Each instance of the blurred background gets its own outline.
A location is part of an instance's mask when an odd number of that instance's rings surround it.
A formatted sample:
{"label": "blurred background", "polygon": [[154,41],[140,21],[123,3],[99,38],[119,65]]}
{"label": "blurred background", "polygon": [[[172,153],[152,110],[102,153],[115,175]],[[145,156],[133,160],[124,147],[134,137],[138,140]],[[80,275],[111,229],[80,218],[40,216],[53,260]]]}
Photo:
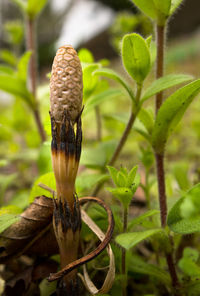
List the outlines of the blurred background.
{"label": "blurred background", "polygon": [[[47,136],[42,145],[39,134],[30,109],[22,95],[10,89],[14,84],[14,80],[7,81],[6,86],[0,83],[0,205],[21,200],[21,207],[27,204],[33,182],[38,177],[51,171],[50,144],[49,99],[49,75],[53,59],[57,49],[64,44],[70,44],[78,50],[85,48],[91,52],[93,61],[101,61],[125,76],[120,56],[120,42],[125,33],[138,32],[146,37],[152,34],[152,22],[139,12],[129,0],[70,0],[66,1],[48,0],[37,18],[35,28],[37,71],[37,99],[42,122]],[[87,179],[78,180],[78,190],[81,195],[90,192],[97,183],[106,178],[105,165],[124,129],[124,118],[128,118],[129,102],[124,104],[125,99],[121,94],[117,100],[109,99],[100,105],[102,132],[101,136],[97,135],[98,117],[99,110],[93,110],[83,117],[84,139],[80,173]],[[200,73],[200,2],[196,0],[185,0],[181,7],[171,19],[167,34],[168,42],[166,56],[166,73],[187,73],[198,77]],[[24,0],[0,0],[0,73],[13,75],[12,79],[16,79],[16,73],[25,62],[20,63],[21,58],[27,49],[26,44],[27,28],[26,21],[20,8]],[[199,151],[200,133],[199,110],[200,104],[197,100],[191,107],[184,120],[179,126],[175,135],[172,139],[167,152],[168,159],[176,158],[178,164],[193,173],[193,178],[199,179]],[[139,163],[141,171],[143,166],[140,146],[144,147],[149,154],[149,149],[140,135],[134,131],[124,149],[118,164],[123,163],[129,167]],[[169,174],[169,191],[172,195],[170,187],[175,177]],[[152,81],[153,71],[146,83],[147,85]],[[182,155],[186,155],[186,161],[182,164]],[[148,103],[149,108],[153,108],[153,101]],[[116,87],[112,82],[110,87]],[[187,134],[190,134],[189,144]],[[91,174],[95,175],[91,179]]]}

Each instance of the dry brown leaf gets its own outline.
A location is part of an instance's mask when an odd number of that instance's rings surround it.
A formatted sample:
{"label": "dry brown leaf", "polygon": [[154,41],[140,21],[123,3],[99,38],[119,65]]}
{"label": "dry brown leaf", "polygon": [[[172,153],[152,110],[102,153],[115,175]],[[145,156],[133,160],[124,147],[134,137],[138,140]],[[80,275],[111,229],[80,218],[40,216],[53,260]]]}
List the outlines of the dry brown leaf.
{"label": "dry brown leaf", "polygon": [[[110,243],[107,248],[107,252],[110,260],[109,269],[106,276],[105,280],[101,288],[97,289],[93,282],[91,280],[87,271],[86,265],[83,266],[84,276],[84,277],[79,274],[88,291],[93,295],[95,295],[99,293],[104,294],[108,292],[111,288],[113,284],[115,277],[115,261],[111,246],[110,247]],[[82,219],[87,226],[94,232],[101,241],[103,241],[105,237],[104,233],[101,230],[96,224],[87,214],[84,210],[81,210],[81,213]]]}
{"label": "dry brown leaf", "polygon": [[0,263],[3,263],[10,258],[14,256],[29,252],[31,253],[38,254],[49,255],[57,253],[58,249],[52,226],[53,200],[44,196],[38,196],[34,201],[21,215],[21,219],[12,225],[0,234]]}

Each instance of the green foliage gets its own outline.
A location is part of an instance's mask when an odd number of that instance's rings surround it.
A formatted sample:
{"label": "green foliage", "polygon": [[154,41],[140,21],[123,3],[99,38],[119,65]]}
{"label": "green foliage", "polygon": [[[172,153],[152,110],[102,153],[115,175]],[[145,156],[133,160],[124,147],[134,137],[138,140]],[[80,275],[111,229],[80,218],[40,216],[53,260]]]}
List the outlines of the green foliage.
{"label": "green foliage", "polygon": [[20,218],[19,215],[11,214],[3,214],[1,215],[0,216],[0,233],[3,232],[3,231],[14,223],[18,221],[19,221]]}
{"label": "green foliage", "polygon": [[143,102],[160,92],[175,86],[183,83],[187,82],[193,78],[191,75],[181,74],[171,74],[160,78],[156,80],[151,84],[149,88],[146,89],[142,97],[141,101]]}
{"label": "green foliage", "polygon": [[115,80],[117,82],[122,85],[129,95],[134,102],[135,98],[132,90],[128,84],[119,74],[112,70],[108,68],[101,68],[97,70],[92,74],[100,76],[104,76],[111,79]]}
{"label": "green foliage", "polygon": [[142,241],[147,239],[156,234],[163,232],[163,230],[161,229],[152,229],[150,230],[149,230],[137,232],[124,233],[117,236],[115,240],[116,240],[116,242],[127,250],[128,250],[135,246]]}
{"label": "green foliage", "polygon": [[47,2],[47,0],[26,0],[28,1],[20,0],[12,0],[13,2],[17,4],[17,6],[21,9],[24,14],[28,16],[30,20],[34,20],[41,12],[45,6]]}
{"label": "green foliage", "polygon": [[129,205],[140,183],[140,179],[139,175],[136,175],[137,171],[137,166],[132,168],[132,169],[129,173],[126,168],[121,167],[119,171],[114,168],[115,167],[107,166],[109,172],[113,181],[116,186],[116,188],[107,188],[115,197],[119,199],[122,204],[124,208],[128,208]]}
{"label": "green foliage", "polygon": [[133,33],[134,34],[125,35],[122,42],[122,58],[124,66],[126,70],[129,74],[138,84],[142,84],[144,80],[148,74],[150,70],[151,65],[151,61],[150,54],[148,46],[146,42],[140,35]]}
{"label": "green foliage", "polygon": [[13,67],[15,67],[17,64],[17,57],[10,51],[5,49],[1,49],[3,50],[0,50],[0,59],[4,62],[8,64]]}
{"label": "green foliage", "polygon": [[157,154],[163,154],[166,143],[168,138],[179,122],[187,109],[193,100],[200,90],[200,80],[197,80],[185,86],[178,90],[168,98],[166,100],[162,105],[157,115],[152,135],[152,144]]}
{"label": "green foliage", "polygon": [[155,4],[153,0],[132,0],[135,5],[145,14],[149,17],[155,20],[157,19],[157,13]]}
{"label": "green foliage", "polygon": [[84,173],[80,175],[76,178],[76,190],[78,195],[82,194],[88,190],[90,190],[91,191],[94,186],[109,179],[108,175],[104,174],[86,174]]}
{"label": "green foliage", "polygon": [[184,0],[171,0],[171,7],[170,14],[172,15],[175,11],[181,4],[183,1]]}
{"label": "green foliage", "polygon": [[30,203],[34,201],[34,199],[38,196],[44,195],[48,197],[53,197],[53,194],[46,190],[40,187],[39,188],[39,184],[43,184],[56,191],[56,187],[55,178],[53,172],[51,172],[43,175],[36,179],[33,185],[30,193],[29,200]]}
{"label": "green foliage", "polygon": [[20,45],[23,39],[24,35],[23,26],[22,22],[18,21],[10,21],[6,22],[5,26],[4,26],[9,40],[11,44],[16,45]]}
{"label": "green foliage", "polygon": [[132,272],[144,275],[146,275],[150,276],[154,278],[160,282],[166,284],[164,285],[168,285],[170,284],[170,280],[169,273],[168,273],[161,268],[155,265],[151,264],[150,264],[143,259],[143,258],[136,255],[132,255],[132,254],[128,256],[128,261],[127,259],[128,265],[128,269]]}
{"label": "green foliage", "polygon": [[175,204],[171,209],[169,212],[168,217],[167,223],[171,230],[177,233],[186,234],[187,234],[200,231],[200,210],[199,212],[200,206],[199,198],[200,190],[200,184],[197,184],[184,194]]}
{"label": "green foliage", "polygon": [[97,106],[106,101],[119,97],[121,94],[122,96],[122,91],[119,89],[113,88],[109,88],[109,89],[91,96],[86,103],[83,113],[83,115],[85,115],[92,110]]}
{"label": "green foliage", "polygon": [[128,230],[130,230],[135,226],[139,224],[139,225],[148,220],[147,219],[147,218],[159,214],[159,211],[157,210],[150,210],[141,215],[131,220],[128,224]]}
{"label": "green foliage", "polygon": [[178,265],[182,272],[186,275],[192,278],[198,278],[200,275],[200,268],[197,264],[197,262],[199,255],[198,251],[194,249],[187,247],[189,248],[185,248],[183,253],[183,257],[179,260]]}
{"label": "green foliage", "polygon": [[184,162],[180,162],[174,165],[173,172],[176,180],[181,190],[186,191],[191,187],[191,183],[188,177],[188,164]]}

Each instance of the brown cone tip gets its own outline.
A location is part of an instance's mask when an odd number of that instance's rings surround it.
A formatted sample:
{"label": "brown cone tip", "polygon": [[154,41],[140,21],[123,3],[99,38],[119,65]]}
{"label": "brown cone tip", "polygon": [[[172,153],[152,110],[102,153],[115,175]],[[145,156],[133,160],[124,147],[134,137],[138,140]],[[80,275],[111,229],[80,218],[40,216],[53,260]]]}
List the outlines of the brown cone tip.
{"label": "brown cone tip", "polygon": [[69,45],[66,45],[59,48],[57,52],[53,62],[50,83],[50,94],[51,114],[55,119],[55,121],[60,122],[62,121],[64,114],[64,110],[66,110],[69,117],[72,122],[75,122],[82,109],[82,87],[83,89],[82,80],[82,73],[81,64],[79,59],[77,53],[73,47]]}

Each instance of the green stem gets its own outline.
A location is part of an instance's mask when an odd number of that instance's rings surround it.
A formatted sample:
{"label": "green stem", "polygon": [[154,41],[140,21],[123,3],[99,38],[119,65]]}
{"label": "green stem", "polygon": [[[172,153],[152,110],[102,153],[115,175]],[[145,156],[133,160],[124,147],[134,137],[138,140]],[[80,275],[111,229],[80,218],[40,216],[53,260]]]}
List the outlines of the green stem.
{"label": "green stem", "polygon": [[[160,210],[161,226],[165,229],[167,222],[167,203],[166,190],[165,181],[164,158],[164,154],[162,155],[155,153],[156,163],[156,168],[158,187],[159,198]],[[164,75],[164,61],[165,39],[165,26],[161,26],[157,25],[156,29],[157,45],[157,49],[156,72],[156,80]],[[175,265],[173,255],[173,240],[171,236],[169,236],[169,240],[171,247],[171,252],[166,252],[165,254],[168,267],[172,282],[172,285],[174,289],[174,295],[178,296],[179,295],[177,291],[179,287],[179,283]],[[163,98],[163,92],[161,92],[156,95],[156,99],[155,112],[157,114],[162,104]]]}
{"label": "green stem", "polygon": [[[122,291],[122,295],[125,296],[127,295],[127,291],[126,293],[127,287],[127,281],[126,264],[126,249],[123,248],[122,250],[121,257],[121,270],[122,274],[124,277],[123,276]],[[124,208],[123,215],[123,233],[126,233],[127,229],[127,224],[128,212],[127,208]]]}
{"label": "green stem", "polygon": [[28,18],[26,22],[26,47],[28,51],[29,49],[32,53],[30,60],[29,69],[29,73],[31,92],[32,93],[34,100],[34,104],[35,108],[32,110],[41,140],[43,143],[46,139],[46,136],[42,123],[37,100],[36,101],[37,75],[37,64],[36,53],[35,32],[35,21],[29,18]]}

